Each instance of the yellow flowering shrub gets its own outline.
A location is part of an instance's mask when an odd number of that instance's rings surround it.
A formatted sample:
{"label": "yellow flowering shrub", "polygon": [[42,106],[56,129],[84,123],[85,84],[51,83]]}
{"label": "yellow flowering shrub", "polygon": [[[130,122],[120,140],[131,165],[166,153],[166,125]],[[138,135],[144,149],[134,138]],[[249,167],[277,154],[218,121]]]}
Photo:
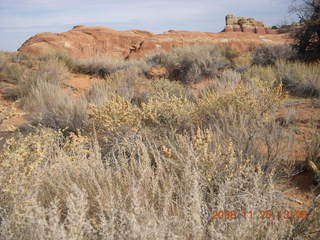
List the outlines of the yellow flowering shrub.
{"label": "yellow flowering shrub", "polygon": [[8,139],[3,150],[2,151],[0,157],[0,165],[1,185],[4,191],[17,192],[19,191],[19,186],[25,183],[30,183],[31,178],[35,179],[35,176],[39,176],[40,172],[37,169],[47,163],[51,154],[54,154],[54,150],[57,146],[60,133],[50,130],[40,130],[38,134],[31,134],[24,137],[21,133],[15,138]]}
{"label": "yellow flowering shrub", "polygon": [[24,136],[19,133],[18,135],[7,140],[1,152],[0,159],[0,183],[2,187],[2,191],[9,192],[12,194],[18,194],[21,189],[30,190],[41,180],[41,174],[43,173],[43,169],[48,169],[57,163],[56,159],[60,158],[66,161],[75,161],[80,160],[79,156],[83,156],[86,157],[89,152],[89,138],[79,135],[72,134],[65,138],[62,131],[57,131],[49,129],[40,129],[34,133]]}
{"label": "yellow flowering shrub", "polygon": [[94,105],[89,105],[89,118],[93,120],[95,127],[99,133],[124,131],[128,130],[137,131],[141,126],[142,117],[142,113],[140,109],[129,102],[129,101],[122,97],[115,94],[109,101],[100,108]]}
{"label": "yellow flowering shrub", "polygon": [[164,93],[157,96],[152,97],[147,103],[142,103],[143,118],[146,124],[151,126],[160,125],[179,126],[190,119],[190,115],[194,108],[194,104],[189,101],[186,97],[177,97],[173,95],[169,95],[168,93]]}
{"label": "yellow flowering shrub", "polygon": [[193,116],[195,121],[197,122],[205,120],[207,115],[217,112],[221,111],[225,111],[231,108],[238,113],[245,114],[251,114],[256,117],[263,116],[268,113],[283,100],[286,96],[281,84],[277,84],[276,86],[274,82],[268,82],[262,81],[258,79],[252,79],[247,83],[240,83],[233,89],[226,90],[222,91],[210,91],[197,101],[198,106]]}

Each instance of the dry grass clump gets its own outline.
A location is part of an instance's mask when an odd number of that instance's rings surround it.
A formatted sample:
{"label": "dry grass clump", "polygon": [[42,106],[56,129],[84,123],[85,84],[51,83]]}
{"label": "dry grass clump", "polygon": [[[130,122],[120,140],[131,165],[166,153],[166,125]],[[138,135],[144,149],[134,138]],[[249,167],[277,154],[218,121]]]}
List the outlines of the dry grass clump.
{"label": "dry grass clump", "polygon": [[283,84],[286,89],[293,95],[301,97],[320,97],[320,63],[308,63],[296,62],[292,63],[283,61],[278,61],[276,65],[277,74],[279,79]]}
{"label": "dry grass clump", "polygon": [[205,78],[213,77],[217,76],[219,70],[224,69],[231,64],[230,60],[224,55],[223,49],[213,45],[209,45],[207,46],[191,46],[180,48],[174,48],[170,53],[160,52],[152,56],[149,56],[146,61],[151,65],[156,65],[160,66],[165,67],[169,74],[168,77],[171,80],[177,80],[187,84],[197,82]]}
{"label": "dry grass clump", "polygon": [[249,70],[242,74],[244,79],[258,78],[266,82],[271,82],[278,81],[278,79],[275,66],[269,66],[271,65],[265,66],[261,66],[253,65]]}
{"label": "dry grass clump", "polygon": [[286,61],[277,61],[274,66],[253,66],[246,72],[243,75],[245,79],[249,79],[253,77],[258,77],[263,80],[269,82],[276,81],[282,84],[285,89],[292,95],[302,97],[320,97],[320,80],[319,63],[288,62]]}

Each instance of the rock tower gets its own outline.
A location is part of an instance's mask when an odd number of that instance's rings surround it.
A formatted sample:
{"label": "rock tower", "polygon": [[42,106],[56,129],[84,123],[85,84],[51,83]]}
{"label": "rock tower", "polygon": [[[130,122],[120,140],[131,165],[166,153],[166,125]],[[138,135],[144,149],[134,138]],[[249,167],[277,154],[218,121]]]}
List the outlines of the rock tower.
{"label": "rock tower", "polygon": [[235,16],[235,15],[230,14],[226,16],[226,26],[224,30],[224,32],[248,32],[260,34],[275,34],[278,32],[274,30],[266,27],[264,23],[260,21],[256,21],[256,20],[252,18],[240,17]]}

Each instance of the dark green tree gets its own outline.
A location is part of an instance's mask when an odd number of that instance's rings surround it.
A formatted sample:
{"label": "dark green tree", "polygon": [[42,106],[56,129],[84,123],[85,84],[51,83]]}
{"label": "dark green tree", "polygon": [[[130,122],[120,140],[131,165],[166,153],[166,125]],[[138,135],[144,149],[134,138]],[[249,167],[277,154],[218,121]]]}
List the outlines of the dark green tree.
{"label": "dark green tree", "polygon": [[301,58],[307,61],[312,61],[320,59],[320,0],[303,0],[301,4],[292,4],[291,11],[296,13],[300,20],[300,27],[296,31],[294,35],[296,41],[294,46],[298,53]]}

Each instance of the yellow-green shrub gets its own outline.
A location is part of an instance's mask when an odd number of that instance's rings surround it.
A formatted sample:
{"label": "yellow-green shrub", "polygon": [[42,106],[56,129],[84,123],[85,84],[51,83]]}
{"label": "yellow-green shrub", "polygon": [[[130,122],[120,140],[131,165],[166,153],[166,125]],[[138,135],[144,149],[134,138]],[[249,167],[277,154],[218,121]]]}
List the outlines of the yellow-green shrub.
{"label": "yellow-green shrub", "polygon": [[96,128],[98,132],[102,133],[109,132],[117,133],[118,132],[133,131],[137,131],[141,126],[142,114],[140,109],[129,102],[129,101],[118,95],[114,95],[111,100],[105,103],[102,107],[98,107],[94,105],[89,105],[89,116],[93,121]]}
{"label": "yellow-green shrub", "polygon": [[180,127],[190,121],[190,115],[194,108],[194,104],[189,101],[186,97],[177,97],[173,95],[169,95],[168,93],[163,93],[153,97],[146,103],[142,103],[141,108],[142,108],[144,123],[149,126],[163,126],[171,128]]}
{"label": "yellow-green shrub", "polygon": [[220,111],[226,111],[229,109],[241,114],[249,114],[257,117],[262,116],[267,113],[271,111],[285,96],[283,89],[281,84],[276,85],[271,82],[266,82],[256,79],[252,79],[247,83],[241,83],[237,85],[235,89],[226,89],[223,91],[210,91],[204,94],[204,96],[198,100],[197,104],[198,106],[195,111],[193,117],[197,123],[204,122],[210,118],[210,115],[216,113]]}
{"label": "yellow-green shrub", "polygon": [[59,153],[66,161],[75,160],[72,155],[81,153],[85,154],[83,147],[87,141],[86,138],[72,134],[66,139],[64,139],[62,131],[56,131],[49,129],[39,129],[35,133],[24,136],[22,134],[7,140],[1,152],[0,159],[0,173],[1,190],[13,194],[19,194],[20,189],[24,189],[25,191],[29,191],[36,185],[38,180],[41,179],[42,169],[44,169],[55,164],[55,160]]}

